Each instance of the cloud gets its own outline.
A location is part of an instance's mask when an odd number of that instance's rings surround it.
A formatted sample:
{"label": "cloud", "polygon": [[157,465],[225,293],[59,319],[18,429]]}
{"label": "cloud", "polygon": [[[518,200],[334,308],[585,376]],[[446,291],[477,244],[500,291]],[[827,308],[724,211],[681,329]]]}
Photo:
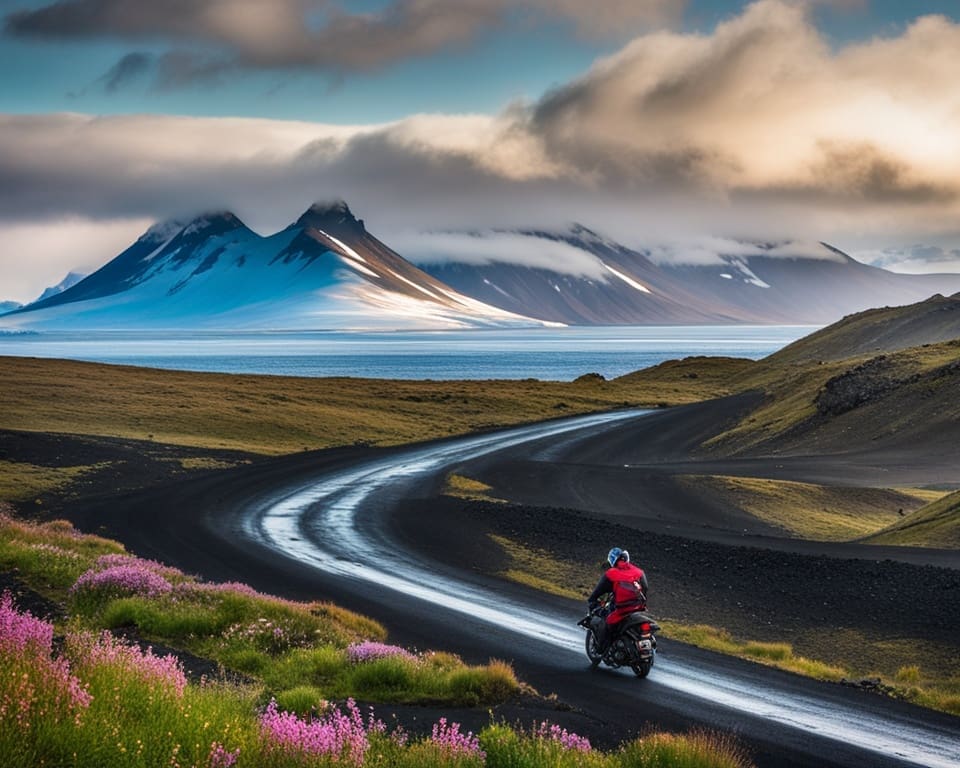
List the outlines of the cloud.
{"label": "cloud", "polygon": [[519,20],[563,19],[573,24],[582,34],[624,36],[624,32],[676,20],[684,0],[597,0],[587,5],[577,0],[391,0],[379,11],[350,12],[349,3],[318,0],[153,0],[148,3],[131,3],[127,0],[63,0],[7,14],[4,27],[9,35],[37,39],[81,39],[114,38],[141,41],[162,41],[173,47],[162,56],[161,83],[175,85],[240,69],[311,69],[335,73],[381,69],[397,61],[424,56],[466,44],[489,31]]}
{"label": "cloud", "polygon": [[855,251],[852,255],[860,261],[897,272],[911,274],[960,273],[960,248],[946,248],[939,246],[918,244],[905,247]]}
{"label": "cloud", "polygon": [[114,92],[140,77],[150,70],[153,63],[153,56],[140,52],[133,52],[122,57],[100,80],[105,90],[109,92]]}
{"label": "cloud", "polygon": [[802,258],[841,261],[842,257],[819,242],[800,240],[790,240],[778,243],[761,243],[706,236],[674,237],[667,241],[653,244],[648,248],[650,259],[656,263],[701,265],[712,265],[724,263],[726,257],[748,258],[754,256],[781,258]]}
{"label": "cloud", "polygon": [[418,264],[427,264],[451,262],[478,265],[501,263],[519,265],[606,281],[610,275],[597,257],[568,243],[515,233],[502,232],[466,233],[435,233],[409,232],[394,235],[389,243],[406,258]]}
{"label": "cloud", "polygon": [[1,300],[14,300],[24,303],[36,300],[46,288],[57,284],[71,271],[89,273],[100,267],[109,258],[118,254],[132,243],[151,224],[150,219],[125,219],[114,221],[95,221],[76,218],[69,218],[51,222],[35,223],[0,223],[3,246],[0,250]]}
{"label": "cloud", "polygon": [[[80,115],[0,116],[0,222],[78,217],[103,220],[158,218],[226,207],[263,232],[286,225],[314,200],[343,196],[383,239],[408,230],[491,229],[557,227],[577,220],[636,249],[707,235],[748,242],[819,241],[863,250],[919,240],[949,243],[960,215],[960,78],[955,77],[960,26],[938,16],[923,17],[895,36],[839,46],[828,45],[803,6],[783,0],[759,0],[703,35],[656,31],[640,35],[572,81],[531,104],[511,104],[495,115],[418,115],[381,125],[347,126],[251,119]],[[384,14],[425,12],[435,0],[390,3]],[[686,258],[710,258],[716,247],[686,242]],[[308,4],[286,0],[280,17],[300,18]],[[215,4],[180,1],[190,19]],[[116,11],[112,0],[102,0],[91,8]],[[174,0],[158,0],[157,7],[170,13]],[[198,59],[184,65],[185,76],[204,62]],[[331,15],[336,7],[309,5]],[[70,9],[82,0],[68,0],[60,5]],[[369,23],[351,16],[340,23]],[[223,0],[219,9],[242,7]],[[383,13],[368,22],[385,24]],[[530,0],[524,8],[542,11]]]}
{"label": "cloud", "polygon": [[946,201],[957,196],[957,152],[960,133],[960,81],[955,76],[960,27],[941,17],[920,18],[901,36],[832,49],[813,26],[805,6],[780,0],[759,0],[706,36],[663,32],[639,37],[614,55],[600,61],[581,78],[546,96],[533,110],[532,128],[543,140],[554,162],[565,162],[599,184],[614,184],[623,189],[684,190],[725,197],[773,194],[784,199],[803,199],[813,194],[822,199],[900,203]]}

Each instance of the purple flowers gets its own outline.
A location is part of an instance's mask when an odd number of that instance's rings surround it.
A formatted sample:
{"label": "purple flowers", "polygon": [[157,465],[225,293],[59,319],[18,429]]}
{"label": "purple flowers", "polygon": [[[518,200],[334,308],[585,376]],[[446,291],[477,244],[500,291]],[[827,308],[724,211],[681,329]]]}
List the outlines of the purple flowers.
{"label": "purple flowers", "polygon": [[140,681],[154,690],[163,691],[182,697],[187,685],[187,680],[180,661],[172,655],[155,656],[150,648],[143,650],[136,646],[127,644],[105,631],[98,635],[87,632],[74,633],[67,636],[67,648],[79,669],[88,669],[108,665],[115,669],[121,669],[127,679]]}
{"label": "purple flowers", "polygon": [[591,746],[588,738],[570,732],[556,724],[552,724],[547,721],[537,724],[535,722],[532,734],[534,738],[557,742],[566,750],[571,750],[583,752],[591,752]]}
{"label": "purple flowers", "polygon": [[368,734],[361,715],[354,701],[350,698],[347,702],[347,715],[334,708],[320,717],[305,720],[292,713],[278,711],[275,700],[272,700],[260,718],[261,733],[270,748],[289,755],[325,756],[345,761],[350,764],[360,767],[369,748]]}
{"label": "purple flowers", "polygon": [[229,751],[219,742],[215,741],[211,743],[210,752],[208,756],[208,764],[209,768],[232,768],[235,764],[239,756],[240,749]]}
{"label": "purple flowers", "polygon": [[35,727],[39,718],[44,716],[56,722],[72,716],[77,721],[81,712],[89,706],[91,697],[79,680],[71,674],[67,660],[51,658],[53,631],[52,624],[16,610],[9,593],[4,593],[0,599],[0,727],[16,727],[20,729]]}
{"label": "purple flowers", "polygon": [[49,655],[52,647],[53,625],[27,613],[19,613],[13,605],[12,596],[6,591],[0,598],[0,653],[5,654],[30,652],[38,655],[42,654]]}
{"label": "purple flowers", "polygon": [[412,660],[416,657],[405,649],[397,646],[371,641],[357,642],[347,647],[346,652],[348,660],[352,663],[360,663],[383,658],[398,657]]}
{"label": "purple flowers", "polygon": [[430,742],[437,747],[449,757],[470,757],[484,760],[486,756],[479,744],[479,738],[471,732],[461,733],[459,723],[448,723],[447,718],[441,718],[433,727]]}
{"label": "purple flowers", "polygon": [[183,574],[179,571],[156,562],[141,559],[126,555],[115,554],[102,556],[98,558],[93,568],[82,574],[70,589],[70,593],[75,596],[94,596],[104,598],[131,596],[153,597],[170,592],[173,588],[168,578],[183,578]]}

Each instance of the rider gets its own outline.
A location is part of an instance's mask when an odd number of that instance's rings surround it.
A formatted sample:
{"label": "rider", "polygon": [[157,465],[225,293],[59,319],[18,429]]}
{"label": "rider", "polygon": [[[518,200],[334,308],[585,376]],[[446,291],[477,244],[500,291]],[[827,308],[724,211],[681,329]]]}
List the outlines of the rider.
{"label": "rider", "polygon": [[598,652],[602,654],[606,651],[613,633],[612,628],[630,613],[646,610],[646,595],[648,591],[648,582],[644,571],[631,563],[629,551],[614,546],[606,556],[610,567],[604,573],[593,592],[588,599],[588,606],[591,613],[597,608],[601,596],[612,593],[613,597],[613,609],[606,616],[605,623],[600,623],[597,633]]}

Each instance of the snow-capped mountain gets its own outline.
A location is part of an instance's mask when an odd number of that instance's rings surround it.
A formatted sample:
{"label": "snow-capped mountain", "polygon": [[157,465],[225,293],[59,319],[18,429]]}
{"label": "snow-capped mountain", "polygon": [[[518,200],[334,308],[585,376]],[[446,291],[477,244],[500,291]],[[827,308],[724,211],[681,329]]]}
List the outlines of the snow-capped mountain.
{"label": "snow-capped mountain", "polygon": [[168,222],[152,227],[137,242],[99,270],[65,291],[38,301],[3,317],[2,326],[38,329],[166,329],[170,328],[267,329],[363,329],[438,328],[540,324],[536,321],[460,294],[409,263],[367,232],[342,201],[326,205],[314,205],[289,227],[265,238],[252,231],[230,212],[208,214],[189,223]]}
{"label": "snow-capped mountain", "polygon": [[45,289],[36,301],[41,301],[59,294],[75,285],[85,278],[86,274],[70,271],[61,282],[54,286],[49,287]]}
{"label": "snow-capped mountain", "polygon": [[0,315],[20,308],[23,306],[20,302],[12,301],[0,301]]}
{"label": "snow-capped mountain", "polygon": [[[960,274],[904,275],[863,264],[827,244],[799,245],[728,243],[730,252],[719,251],[692,259],[630,249],[578,225],[565,232],[493,232],[435,236],[444,248],[437,248],[425,237],[421,251],[414,246],[405,255],[432,275],[465,294],[502,308],[565,324],[775,323],[826,324],[871,307],[910,304],[935,294],[960,291]],[[556,250],[559,243],[574,248],[576,255]]]}

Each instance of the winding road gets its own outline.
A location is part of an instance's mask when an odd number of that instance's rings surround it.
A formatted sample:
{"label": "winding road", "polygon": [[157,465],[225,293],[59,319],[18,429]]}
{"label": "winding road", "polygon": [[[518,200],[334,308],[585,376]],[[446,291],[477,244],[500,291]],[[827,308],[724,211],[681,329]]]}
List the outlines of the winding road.
{"label": "winding road", "polygon": [[444,647],[511,660],[522,677],[610,724],[651,720],[672,727],[687,722],[736,731],[755,751],[760,764],[824,766],[924,766],[944,768],[960,766],[960,733],[955,719],[904,704],[665,642],[651,677],[638,682],[630,671],[590,670],[582,651],[583,634],[575,625],[583,606],[571,602],[535,600],[528,592],[462,569],[451,569],[404,551],[381,524],[393,504],[439,473],[494,452],[595,437],[612,426],[645,416],[639,411],[584,416],[410,448],[297,480],[246,504],[230,535],[243,537],[249,548],[264,550],[316,573],[316,578],[364,612],[395,626],[400,620],[420,626],[425,640],[442,638]]}

